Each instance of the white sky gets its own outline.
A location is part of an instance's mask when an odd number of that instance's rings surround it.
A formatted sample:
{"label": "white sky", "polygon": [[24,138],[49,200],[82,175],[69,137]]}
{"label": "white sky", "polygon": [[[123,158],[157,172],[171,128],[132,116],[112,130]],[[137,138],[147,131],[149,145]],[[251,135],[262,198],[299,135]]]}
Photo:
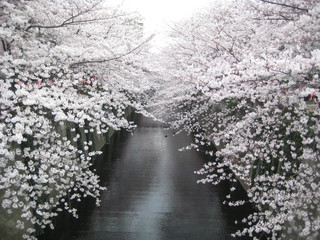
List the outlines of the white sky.
{"label": "white sky", "polygon": [[146,27],[148,31],[156,30],[163,24],[167,22],[180,20],[187,17],[192,15],[192,14],[196,9],[200,8],[211,0],[125,0],[124,5],[131,9],[136,10],[142,14],[145,18],[146,22]]}
{"label": "white sky", "polygon": [[123,7],[131,11],[136,11],[140,13],[145,19],[145,29],[147,34],[151,34],[156,33],[157,35],[155,41],[157,45],[162,45],[162,41],[164,36],[164,29],[166,28],[166,24],[170,23],[172,21],[178,21],[191,16],[195,10],[199,9],[203,7],[214,0],[107,0],[107,2],[117,3],[119,4],[123,2]]}

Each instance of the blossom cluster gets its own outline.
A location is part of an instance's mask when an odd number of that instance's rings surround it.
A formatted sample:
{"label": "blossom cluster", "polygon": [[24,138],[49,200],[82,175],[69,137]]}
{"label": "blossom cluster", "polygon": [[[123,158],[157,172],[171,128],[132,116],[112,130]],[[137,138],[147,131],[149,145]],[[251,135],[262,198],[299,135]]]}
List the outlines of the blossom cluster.
{"label": "blossom cluster", "polygon": [[[270,239],[317,239],[320,228],[319,189],[320,166],[319,157],[320,142],[319,127],[320,114],[318,101],[320,82],[320,1],[290,0],[266,1],[262,0],[230,0],[228,1],[216,1],[210,7],[196,14],[190,19],[173,25],[171,33],[172,45],[160,55],[163,65],[163,78],[167,80],[159,90],[151,105],[156,113],[169,121],[173,129],[183,129],[195,136],[195,143],[184,148],[202,151],[204,145],[211,149],[213,144],[216,148],[216,159],[204,165],[197,173],[206,176],[198,182],[217,184],[223,180],[229,179],[236,184],[236,178],[246,187],[251,201],[259,211],[244,219],[248,226],[234,235],[247,235],[253,238],[265,235]],[[212,156],[215,150],[204,150]],[[241,202],[229,203],[237,206]]]}
{"label": "blossom cluster", "polygon": [[136,126],[125,118],[127,108],[143,109],[141,102],[145,101],[146,93],[149,89],[145,82],[146,69],[142,61],[147,49],[148,39],[143,39],[143,28],[140,16],[136,14],[129,14],[104,5],[101,1],[90,0],[72,1],[67,0],[11,1],[4,0],[0,4],[0,36],[1,42],[0,79],[0,205],[9,216],[15,216],[16,225],[26,239],[33,239],[47,226],[54,228],[52,220],[63,208],[77,217],[74,201],[81,201],[82,197],[92,196],[99,205],[100,191],[104,189],[99,182],[99,178],[92,168],[92,158],[101,153],[94,148],[94,135],[100,135],[107,138],[110,131],[122,129],[130,130]]}

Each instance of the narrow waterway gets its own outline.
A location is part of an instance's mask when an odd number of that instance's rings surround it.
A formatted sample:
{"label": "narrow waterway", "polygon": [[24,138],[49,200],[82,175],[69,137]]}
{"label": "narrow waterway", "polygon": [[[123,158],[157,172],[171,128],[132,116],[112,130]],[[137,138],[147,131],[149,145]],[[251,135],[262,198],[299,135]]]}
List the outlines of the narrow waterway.
{"label": "narrow waterway", "polygon": [[56,239],[97,240],[220,240],[234,239],[230,235],[239,227],[234,225],[234,220],[240,220],[249,212],[248,207],[228,208],[222,204],[228,191],[225,184],[217,186],[197,184],[196,182],[201,176],[195,175],[194,171],[200,169],[204,161],[204,156],[195,151],[180,152],[178,149],[189,144],[193,140],[185,134],[174,136],[172,132],[165,130],[163,126],[141,116],[137,129],[131,134],[124,134],[114,146],[116,150],[112,156],[112,160],[101,164],[100,171],[102,175],[103,185],[107,186],[108,190],[102,193],[101,207],[88,207],[76,223],[67,229],[59,226],[58,231],[65,231],[69,233],[59,234],[49,233],[39,239]]}

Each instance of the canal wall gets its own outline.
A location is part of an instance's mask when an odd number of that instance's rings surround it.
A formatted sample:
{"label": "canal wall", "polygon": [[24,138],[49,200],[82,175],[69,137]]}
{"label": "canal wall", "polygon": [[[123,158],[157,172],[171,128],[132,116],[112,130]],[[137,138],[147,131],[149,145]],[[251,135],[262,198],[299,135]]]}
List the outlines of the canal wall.
{"label": "canal wall", "polygon": [[[65,121],[62,125],[57,123],[55,126],[55,130],[60,134],[60,138],[71,140],[79,133],[80,137],[76,143],[79,150],[83,149],[83,143],[91,141],[92,143],[89,147],[89,151],[99,151],[107,144],[112,143],[112,139],[116,131],[110,127],[108,131],[109,132],[98,134],[95,132],[91,132],[87,130],[89,127],[89,123],[87,122],[84,127],[80,127],[74,123]],[[17,223],[21,218],[22,211],[19,208],[13,209],[10,214],[5,208],[0,207],[0,239],[7,240],[22,240],[26,230],[30,227],[35,228],[29,223],[24,223],[24,229],[20,229],[16,227]],[[133,112],[133,109],[129,106],[125,111],[125,115],[128,120]],[[6,189],[2,189],[0,192],[0,203],[4,198]],[[97,157],[92,158],[93,168],[98,167],[99,164],[96,164]],[[55,198],[55,192],[51,192],[49,198]],[[21,148],[21,145],[13,145],[12,148]],[[41,230],[36,234],[41,234]],[[12,190],[18,190],[16,189],[9,189]],[[73,128],[76,131],[72,131]]]}

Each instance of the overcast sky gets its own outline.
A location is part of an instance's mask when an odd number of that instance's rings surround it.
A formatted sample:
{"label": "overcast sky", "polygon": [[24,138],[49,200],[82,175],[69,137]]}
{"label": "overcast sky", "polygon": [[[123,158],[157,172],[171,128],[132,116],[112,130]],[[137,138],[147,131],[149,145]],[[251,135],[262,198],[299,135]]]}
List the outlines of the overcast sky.
{"label": "overcast sky", "polygon": [[173,21],[178,21],[188,17],[192,15],[195,10],[205,7],[208,3],[214,0],[107,0],[107,1],[119,4],[123,2],[123,7],[131,11],[138,11],[145,19],[145,29],[147,34],[155,33],[158,35],[156,41],[158,45],[162,43],[163,37],[163,32],[167,24]]}
{"label": "overcast sky", "polygon": [[156,30],[163,24],[170,21],[176,21],[187,17],[192,15],[193,11],[204,6],[204,5],[213,0],[125,0],[124,2],[125,6],[127,6],[141,13],[145,17],[146,23],[146,27],[148,31],[152,31]]}

